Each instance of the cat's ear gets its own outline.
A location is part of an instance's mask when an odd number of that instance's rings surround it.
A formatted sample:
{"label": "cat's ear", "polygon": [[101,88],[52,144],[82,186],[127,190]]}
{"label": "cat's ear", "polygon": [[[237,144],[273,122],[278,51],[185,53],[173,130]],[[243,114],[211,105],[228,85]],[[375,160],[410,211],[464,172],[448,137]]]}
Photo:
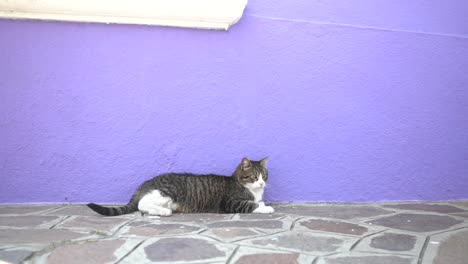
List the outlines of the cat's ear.
{"label": "cat's ear", "polygon": [[260,164],[263,168],[267,169],[268,159],[268,157],[263,158],[260,162]]}
{"label": "cat's ear", "polygon": [[242,169],[245,170],[250,169],[252,165],[250,161],[245,157],[244,157],[241,162]]}

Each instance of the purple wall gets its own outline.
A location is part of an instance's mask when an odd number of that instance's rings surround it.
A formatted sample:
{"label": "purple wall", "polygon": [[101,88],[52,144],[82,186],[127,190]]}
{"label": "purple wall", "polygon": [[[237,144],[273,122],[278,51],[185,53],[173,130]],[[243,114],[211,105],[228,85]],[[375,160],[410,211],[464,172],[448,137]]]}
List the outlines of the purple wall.
{"label": "purple wall", "polygon": [[356,201],[468,199],[468,23],[465,12],[468,8],[466,0],[443,1],[357,0],[340,2],[295,0],[251,0],[242,21],[228,32],[137,26],[0,20],[0,203],[67,202],[126,202],[138,184],[152,176],[169,171],[230,174],[243,155],[256,159],[270,155],[270,180],[266,198],[270,201]]}

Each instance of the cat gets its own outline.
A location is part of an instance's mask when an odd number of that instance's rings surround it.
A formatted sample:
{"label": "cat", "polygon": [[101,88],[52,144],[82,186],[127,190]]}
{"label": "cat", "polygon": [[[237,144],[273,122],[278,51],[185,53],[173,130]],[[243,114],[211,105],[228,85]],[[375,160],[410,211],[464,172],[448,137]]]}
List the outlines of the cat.
{"label": "cat", "polygon": [[268,177],[268,172],[267,168],[268,158],[256,161],[243,158],[231,177],[210,174],[204,175],[169,173],[155,177],[143,183],[133,195],[127,205],[120,207],[106,207],[92,203],[86,205],[99,214],[107,216],[115,216],[139,211],[143,214],[162,216],[170,216],[173,212],[184,213],[273,213],[274,209],[270,206],[264,206],[263,195]]}

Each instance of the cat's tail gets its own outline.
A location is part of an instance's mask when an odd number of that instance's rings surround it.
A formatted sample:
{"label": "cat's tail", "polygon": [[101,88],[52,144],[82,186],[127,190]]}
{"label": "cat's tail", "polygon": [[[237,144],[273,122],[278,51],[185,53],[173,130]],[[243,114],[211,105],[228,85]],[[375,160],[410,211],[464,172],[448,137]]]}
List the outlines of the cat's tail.
{"label": "cat's tail", "polygon": [[131,202],[127,204],[127,205],[119,207],[105,207],[97,204],[91,203],[90,203],[86,205],[94,211],[102,215],[107,216],[116,216],[131,213],[137,211],[138,209],[137,203]]}

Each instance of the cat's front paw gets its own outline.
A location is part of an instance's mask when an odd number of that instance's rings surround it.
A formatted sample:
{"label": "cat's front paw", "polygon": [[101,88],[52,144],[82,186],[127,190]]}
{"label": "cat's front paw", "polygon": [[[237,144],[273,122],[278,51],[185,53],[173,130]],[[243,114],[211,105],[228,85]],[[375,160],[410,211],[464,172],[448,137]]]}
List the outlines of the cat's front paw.
{"label": "cat's front paw", "polygon": [[263,204],[259,204],[259,205],[253,212],[253,213],[257,213],[270,214],[274,212],[274,209],[270,206],[266,206]]}
{"label": "cat's front paw", "polygon": [[265,212],[266,210],[268,214],[271,214],[275,212],[273,211],[275,211],[273,207],[269,206],[265,206]]}

